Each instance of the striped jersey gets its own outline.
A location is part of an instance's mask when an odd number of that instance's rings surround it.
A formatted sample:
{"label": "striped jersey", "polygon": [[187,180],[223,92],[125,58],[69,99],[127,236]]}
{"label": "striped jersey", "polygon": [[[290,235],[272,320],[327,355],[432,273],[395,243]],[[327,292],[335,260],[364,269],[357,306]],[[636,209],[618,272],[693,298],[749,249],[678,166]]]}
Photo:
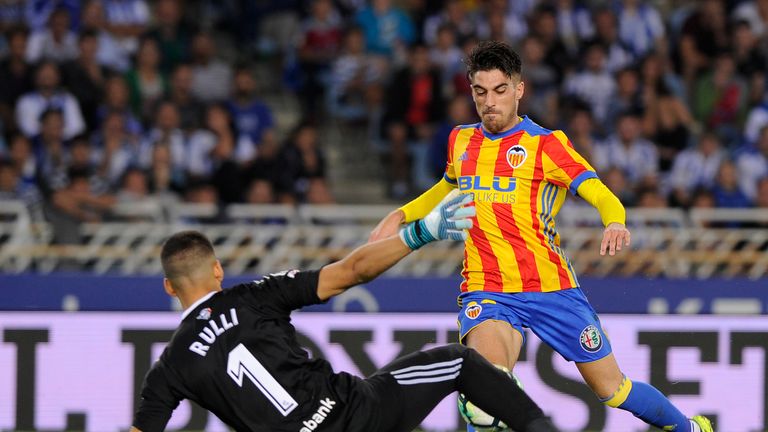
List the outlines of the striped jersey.
{"label": "striped jersey", "polygon": [[477,215],[465,245],[461,291],[509,292],[554,291],[577,287],[578,283],[573,267],[560,246],[560,238],[555,227],[555,218],[565,200],[567,189],[575,194],[578,187],[585,180],[597,177],[595,171],[583,157],[577,153],[563,132],[547,130],[524,116],[513,129],[497,134],[491,134],[483,129],[481,123],[455,127],[449,138],[445,179],[459,188],[463,192],[473,192]]}

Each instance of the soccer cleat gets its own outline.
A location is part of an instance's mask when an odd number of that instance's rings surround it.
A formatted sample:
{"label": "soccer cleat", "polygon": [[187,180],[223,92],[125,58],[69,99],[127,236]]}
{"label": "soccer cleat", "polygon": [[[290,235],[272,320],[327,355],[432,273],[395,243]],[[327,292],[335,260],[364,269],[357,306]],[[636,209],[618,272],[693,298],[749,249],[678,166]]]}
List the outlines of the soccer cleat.
{"label": "soccer cleat", "polygon": [[694,426],[693,432],[701,431],[702,432],[715,432],[711,424],[710,420],[703,416],[695,416],[690,420]]}

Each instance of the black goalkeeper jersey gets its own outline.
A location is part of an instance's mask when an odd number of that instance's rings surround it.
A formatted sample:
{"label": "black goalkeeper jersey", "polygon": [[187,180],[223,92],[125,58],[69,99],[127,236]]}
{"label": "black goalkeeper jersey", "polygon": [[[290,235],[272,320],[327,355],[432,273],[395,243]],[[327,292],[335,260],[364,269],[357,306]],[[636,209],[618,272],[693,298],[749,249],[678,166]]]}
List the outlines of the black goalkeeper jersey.
{"label": "black goalkeeper jersey", "polygon": [[334,373],[329,363],[323,359],[313,358],[297,343],[295,328],[290,323],[291,310],[322,302],[317,296],[318,271],[300,272],[296,270],[267,276],[263,279],[207,295],[186,310],[181,323],[159,359],[147,374],[141,393],[142,399],[132,424],[144,432],[160,431],[164,429],[173,411],[182,399],[191,399],[239,431],[289,431],[293,432],[342,431],[348,428],[347,407],[351,390],[361,379],[345,373]]}

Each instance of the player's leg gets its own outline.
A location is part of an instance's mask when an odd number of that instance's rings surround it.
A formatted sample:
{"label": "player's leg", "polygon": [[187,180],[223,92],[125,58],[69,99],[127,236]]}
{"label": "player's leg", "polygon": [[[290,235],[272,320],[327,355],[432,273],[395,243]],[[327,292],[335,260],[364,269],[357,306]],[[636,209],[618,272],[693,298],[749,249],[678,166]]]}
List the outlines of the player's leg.
{"label": "player's leg", "polygon": [[367,379],[376,394],[383,412],[388,414],[383,420],[381,432],[409,431],[418,426],[434,407],[449,394],[455,391],[463,392],[479,407],[499,418],[518,431],[542,432],[556,430],[537,405],[510,377],[483,358],[476,351],[457,344],[411,354],[398,359],[383,368]]}
{"label": "player's leg", "polygon": [[512,371],[518,359],[523,342],[523,337],[521,332],[513,327],[510,323],[504,321],[492,320],[486,320],[469,331],[464,338],[463,341],[466,346],[475,350],[492,364],[502,366]]}

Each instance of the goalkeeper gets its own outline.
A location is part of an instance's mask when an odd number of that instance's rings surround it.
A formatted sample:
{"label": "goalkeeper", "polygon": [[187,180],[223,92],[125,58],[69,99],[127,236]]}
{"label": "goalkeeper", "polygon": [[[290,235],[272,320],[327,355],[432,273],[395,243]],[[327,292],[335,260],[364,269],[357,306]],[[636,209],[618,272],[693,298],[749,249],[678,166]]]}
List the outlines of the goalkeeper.
{"label": "goalkeeper", "polygon": [[309,305],[321,303],[355,285],[373,279],[416,249],[432,241],[446,239],[463,240],[475,211],[468,194],[439,205],[423,219],[410,224],[397,235],[360,247],[341,260],[316,271],[292,271],[273,274],[259,280],[222,291],[223,270],[208,239],[198,232],[188,231],[175,234],[164,243],[161,253],[165,289],[168,294],[178,297],[184,308],[180,325],[159,359],[145,377],[140,403],[133,422],[132,432],[162,431],[181,399],[190,399],[207,409],[237,431],[336,432],[411,432],[443,398],[455,391],[464,392],[477,405],[519,431],[547,432],[556,430],[540,409],[510,377],[489,363],[473,350],[457,344],[411,354],[398,359],[364,380],[346,373],[335,373],[327,360],[310,357],[298,343],[290,318],[291,311]]}

